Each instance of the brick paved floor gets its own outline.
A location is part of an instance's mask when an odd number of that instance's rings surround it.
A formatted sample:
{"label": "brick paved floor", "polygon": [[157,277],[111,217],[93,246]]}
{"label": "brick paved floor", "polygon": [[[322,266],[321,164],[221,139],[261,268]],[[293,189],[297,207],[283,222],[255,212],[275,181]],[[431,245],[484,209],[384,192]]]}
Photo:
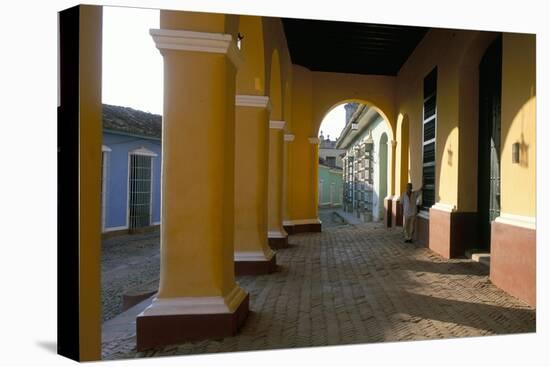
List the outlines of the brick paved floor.
{"label": "brick paved floor", "polygon": [[492,285],[488,278],[488,269],[485,265],[467,260],[445,260],[426,249],[403,243],[400,229],[385,229],[379,224],[340,226],[326,229],[323,233],[299,234],[290,237],[291,248],[278,251],[277,258],[280,270],[271,275],[238,277],[239,284],[250,293],[250,315],[238,335],[222,339],[180,344],[141,353],[135,351],[134,325],[130,325],[115,338],[104,343],[103,356],[108,359],[269,349],[359,343],[447,338],[529,332],[535,332],[535,310]]}

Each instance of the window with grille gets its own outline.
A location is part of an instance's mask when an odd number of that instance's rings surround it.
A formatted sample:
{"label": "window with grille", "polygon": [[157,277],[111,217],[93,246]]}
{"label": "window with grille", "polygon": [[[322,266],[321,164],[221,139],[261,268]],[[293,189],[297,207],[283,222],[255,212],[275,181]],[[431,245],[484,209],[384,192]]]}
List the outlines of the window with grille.
{"label": "window with grille", "polygon": [[108,173],[109,169],[109,165],[108,154],[111,150],[108,146],[102,145],[101,166],[101,194],[100,198],[101,202],[101,220],[102,232],[106,227],[106,218],[107,208],[106,210],[108,199],[108,179],[109,177]]}
{"label": "window with grille", "polygon": [[335,167],[336,165],[336,157],[331,156],[327,156],[326,159],[326,164],[331,167]]}
{"label": "window with grille", "polygon": [[151,213],[151,193],[152,161],[152,157],[147,155],[130,154],[129,170],[129,226],[130,230],[148,226],[150,225]]}
{"label": "window with grille", "polygon": [[435,166],[437,115],[436,94],[437,96],[437,66],[424,79],[424,83],[423,123],[423,131],[422,135],[423,139],[422,174],[422,185],[423,189],[422,198],[422,208],[426,210],[430,208],[435,202]]}

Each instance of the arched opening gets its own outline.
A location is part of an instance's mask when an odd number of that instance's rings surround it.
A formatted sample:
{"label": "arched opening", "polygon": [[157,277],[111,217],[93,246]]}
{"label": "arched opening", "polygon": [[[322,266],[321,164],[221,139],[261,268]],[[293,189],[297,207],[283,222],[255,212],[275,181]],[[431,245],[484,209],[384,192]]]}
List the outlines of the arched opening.
{"label": "arched opening", "polygon": [[[363,101],[351,100],[351,102],[342,102],[334,106],[325,116],[320,126],[319,133],[319,182],[323,181],[323,197],[320,201],[320,207],[334,206],[335,196],[337,197],[338,205],[345,212],[363,222],[377,221],[384,218],[384,200],[387,196],[390,188],[389,161],[389,138],[391,131],[389,123],[385,117],[378,108]],[[327,172],[327,167],[336,166],[341,172],[341,182],[336,183],[334,188]]]}
{"label": "arched opening", "polygon": [[502,60],[502,38],[498,37],[489,47],[483,56],[479,68],[479,123],[478,156],[478,200],[477,204],[478,214],[479,241],[478,245],[481,249],[490,250],[491,234],[491,224],[500,214],[500,172],[501,130],[500,124],[501,104],[501,86],[502,74],[501,70]]}

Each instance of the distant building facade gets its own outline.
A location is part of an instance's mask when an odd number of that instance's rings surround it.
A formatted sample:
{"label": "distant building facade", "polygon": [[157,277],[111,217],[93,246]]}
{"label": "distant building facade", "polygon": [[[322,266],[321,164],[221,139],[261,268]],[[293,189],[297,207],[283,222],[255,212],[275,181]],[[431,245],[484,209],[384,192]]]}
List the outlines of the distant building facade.
{"label": "distant building facade", "polygon": [[343,188],[342,169],[339,167],[331,167],[323,164],[319,164],[319,187],[318,191],[319,199],[319,207],[324,208],[337,207],[341,207],[343,202]]}
{"label": "distant building facade", "polygon": [[140,111],[130,108],[103,104],[103,126],[101,204],[102,233],[127,232],[136,232],[160,225],[160,198],[161,188],[160,184],[161,170],[161,116]]}
{"label": "distant building facade", "polygon": [[344,149],[336,149],[337,140],[330,140],[330,136],[324,137],[322,130],[319,137],[319,158],[322,163],[330,167],[337,167],[342,168],[342,158],[347,150]]}
{"label": "distant building facade", "polygon": [[322,130],[319,137],[319,170],[318,205],[323,208],[332,207],[341,207],[343,202],[343,190],[342,167],[342,158],[345,154],[345,150],[336,148],[337,140],[330,140],[330,136],[324,137]]}
{"label": "distant building facade", "polygon": [[354,104],[351,109],[343,131],[336,144],[336,148],[346,150],[343,159],[343,206],[346,211],[354,213],[357,217],[366,222],[383,220],[384,214],[384,200],[388,194],[388,128],[385,121],[375,110],[363,105]]}

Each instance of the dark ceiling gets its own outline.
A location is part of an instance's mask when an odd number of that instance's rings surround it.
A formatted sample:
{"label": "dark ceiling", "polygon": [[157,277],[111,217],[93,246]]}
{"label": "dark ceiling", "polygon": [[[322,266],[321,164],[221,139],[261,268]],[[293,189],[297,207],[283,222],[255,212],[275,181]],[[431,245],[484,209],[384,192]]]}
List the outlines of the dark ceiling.
{"label": "dark ceiling", "polygon": [[396,75],[399,70],[428,30],[428,28],[418,27],[331,21],[282,18],[283,24],[291,57],[293,63],[306,67],[314,71],[322,71],[363,74],[386,75]]}

